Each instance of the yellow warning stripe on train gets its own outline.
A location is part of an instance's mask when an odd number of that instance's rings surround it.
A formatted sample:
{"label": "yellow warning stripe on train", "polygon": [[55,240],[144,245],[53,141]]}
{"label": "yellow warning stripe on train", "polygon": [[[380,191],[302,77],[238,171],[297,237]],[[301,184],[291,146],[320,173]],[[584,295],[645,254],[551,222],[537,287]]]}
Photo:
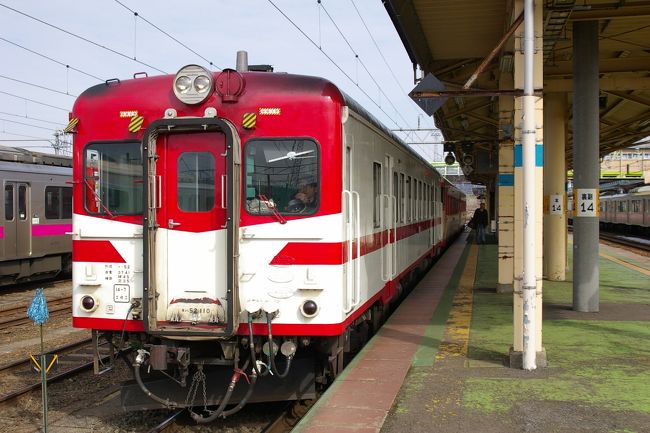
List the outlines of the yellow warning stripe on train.
{"label": "yellow warning stripe on train", "polygon": [[144,117],[142,116],[133,116],[130,120],[129,126],[128,127],[128,131],[132,133],[138,132],[142,127],[144,121]]}
{"label": "yellow warning stripe on train", "polygon": [[73,132],[79,122],[79,119],[77,118],[71,118],[68,124],[63,131],[65,133],[69,133]]}
{"label": "yellow warning stripe on train", "polygon": [[256,124],[256,113],[244,113],[243,116],[242,126],[246,129],[251,129],[255,128]]}

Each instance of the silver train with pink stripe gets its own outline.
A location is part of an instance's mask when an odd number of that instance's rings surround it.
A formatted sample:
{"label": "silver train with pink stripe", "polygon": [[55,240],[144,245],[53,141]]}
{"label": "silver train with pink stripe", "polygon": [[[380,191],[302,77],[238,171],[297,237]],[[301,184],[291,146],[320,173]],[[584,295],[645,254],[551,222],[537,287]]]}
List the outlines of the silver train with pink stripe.
{"label": "silver train with pink stripe", "polygon": [[72,184],[72,163],[70,158],[29,151],[24,149],[0,146],[0,180],[3,190],[3,210],[0,214],[0,286],[51,278],[63,273],[71,273]]}

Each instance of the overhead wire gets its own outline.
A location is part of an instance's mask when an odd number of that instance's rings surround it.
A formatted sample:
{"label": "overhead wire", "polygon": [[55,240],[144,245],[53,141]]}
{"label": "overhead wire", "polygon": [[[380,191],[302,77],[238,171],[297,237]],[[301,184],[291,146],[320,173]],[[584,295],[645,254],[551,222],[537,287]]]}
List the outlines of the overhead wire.
{"label": "overhead wire", "polygon": [[[404,94],[408,94],[408,92],[403,88],[390,64],[387,60],[373,35],[365,21],[356,4],[354,0],[350,0],[358,16],[381,58],[386,66],[390,72],[395,82]],[[417,109],[410,104],[408,105],[412,107],[420,114],[418,109]],[[419,135],[417,137],[421,139]]]}
{"label": "overhead wire", "polygon": [[133,14],[135,17],[139,18],[149,25],[163,34],[172,40],[200,58],[211,66],[216,67],[219,71],[223,69],[193,49],[152,22],[146,18],[138,12],[130,8],[120,1],[118,0],[114,0],[116,3]]}
{"label": "overhead wire", "polygon": [[[409,123],[399,110],[398,110],[390,97],[383,91],[382,86],[378,83],[354,48],[342,31],[331,15],[325,7],[322,1],[319,0],[318,2],[340,35],[344,40],[370,78],[377,87],[381,96],[382,94],[400,118],[408,125]],[[401,90],[406,93],[402,88],[390,67],[386,61],[377,44],[365,23],[362,17],[361,20],[369,34],[380,54],[386,63],[390,71],[391,71]],[[352,2],[360,17],[361,16],[353,1]],[[418,134],[414,134],[421,140],[423,140]]]}
{"label": "overhead wire", "polygon": [[65,126],[65,124],[58,122],[51,121],[30,116],[0,111],[0,114],[12,116],[24,119],[33,120],[59,126]]}
{"label": "overhead wire", "polygon": [[167,74],[167,72],[154,66],[131,57],[123,53],[93,41],[85,37],[84,37],[43,20],[28,14],[24,12],[1,3],[0,6],[13,12],[38,22],[49,27],[64,33],[75,38],[83,41],[132,61],[147,67],[163,74]]}
{"label": "overhead wire", "polygon": [[299,31],[303,36],[327,58],[347,79],[351,82],[378,108],[385,114],[387,118],[391,120],[395,125],[400,126],[367,92],[339,65],[334,60],[330,55],[326,52],[310,37],[281,9],[271,0],[267,0],[275,9]]}
{"label": "overhead wire", "polygon": [[98,80],[103,82],[106,80],[92,74],[71,66],[63,62],[59,61],[44,54],[38,52],[19,44],[9,40],[3,37],[0,37],[0,40],[38,56],[44,58],[62,66],[80,73],[87,76]]}
{"label": "overhead wire", "polygon": [[[0,139],[0,142],[35,142],[39,141],[50,142],[51,144],[51,140],[42,138],[44,139],[38,138],[40,139]],[[47,146],[20,146],[23,147],[38,147],[40,148],[45,147],[49,147]],[[14,134],[9,133],[5,133],[5,134],[14,135]],[[2,133],[1,131],[0,134]]]}
{"label": "overhead wire", "polygon": [[42,126],[32,124],[23,122],[16,121],[8,119],[0,118],[1,123],[2,122],[8,122],[12,123],[31,127],[51,131],[54,129]]}
{"label": "overhead wire", "polygon": [[[15,133],[5,131],[3,127],[3,129],[0,133],[1,134],[16,136],[20,137],[29,138],[40,141],[45,141],[52,142],[50,141],[52,140],[39,137],[35,137],[33,136]],[[5,140],[8,141],[12,141],[10,140]]]}
{"label": "overhead wire", "polygon": [[408,124],[408,122],[397,109],[392,101],[386,94],[382,89],[382,88],[373,76],[359,55],[356,51],[352,46],[348,39],[342,31],[327,9],[322,2],[318,1],[320,6],[328,17],[340,35],[346,43],[359,62],[370,78],[377,87],[379,91],[387,100],[391,106],[403,121]]}
{"label": "overhead wire", "polygon": [[[0,3],[0,6],[78,39],[162,73],[166,72],[154,66],[131,57],[125,54],[55,25],[4,4]],[[340,66],[291,19],[271,0],[267,1],[280,13],[332,63],[347,78],[358,87],[360,91],[390,119],[395,125],[399,126],[398,122],[394,119]],[[144,21],[148,24],[210,65],[220,69],[220,67],[172,35],[120,1],[113,0],[119,5]],[[379,90],[386,98],[392,107],[405,123],[409,124],[381,88],[339,27],[325,7],[321,4],[324,10],[348,46]],[[4,38],[0,37],[1,40],[70,69],[101,81],[102,79],[94,75],[68,65],[64,63]],[[386,60],[377,43],[367,26],[353,0],[351,0],[356,11],[385,63],[402,91],[404,91],[396,77],[394,72]],[[63,92],[43,86],[0,75],[0,77],[32,86],[69,96],[77,96],[67,92]],[[1,91],[0,93],[19,98],[32,102],[66,111],[69,110]]]}
{"label": "overhead wire", "polygon": [[66,92],[61,91],[44,86],[26,81],[10,77],[0,74],[0,78],[16,82],[27,85],[56,93],[58,93],[67,96],[74,97],[78,97],[78,95],[73,94]]}
{"label": "overhead wire", "polygon": [[0,89],[0,94],[2,94],[20,99],[30,102],[45,106],[63,111],[68,112],[70,111],[70,109],[56,106],[46,103],[32,99],[17,95],[8,92],[2,91]]}
{"label": "overhead wire", "polygon": [[370,30],[357,7],[354,0],[350,0],[354,8],[362,23],[373,43],[378,52],[383,60],[384,63],[387,67],[391,73],[393,78],[400,89],[404,94],[408,93],[402,86],[399,81],[395,73],[388,62]]}

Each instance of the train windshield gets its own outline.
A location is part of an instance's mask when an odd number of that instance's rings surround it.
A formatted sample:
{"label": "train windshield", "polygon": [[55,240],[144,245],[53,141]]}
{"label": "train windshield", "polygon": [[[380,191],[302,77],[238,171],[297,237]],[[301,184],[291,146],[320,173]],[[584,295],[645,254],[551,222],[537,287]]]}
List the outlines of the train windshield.
{"label": "train windshield", "polygon": [[143,210],[143,168],[141,148],[140,142],[103,142],[99,143],[91,143],[86,147],[84,157],[84,196],[86,209],[90,213],[108,215],[108,216],[141,214]]}
{"label": "train windshield", "polygon": [[319,205],[319,186],[318,182],[319,164],[319,157],[318,146],[313,140],[303,139],[268,139],[266,140],[252,140],[247,143],[245,150],[246,184],[245,188],[246,200],[246,208],[249,213],[255,215],[269,215],[276,212],[287,215],[305,215],[315,213]]}

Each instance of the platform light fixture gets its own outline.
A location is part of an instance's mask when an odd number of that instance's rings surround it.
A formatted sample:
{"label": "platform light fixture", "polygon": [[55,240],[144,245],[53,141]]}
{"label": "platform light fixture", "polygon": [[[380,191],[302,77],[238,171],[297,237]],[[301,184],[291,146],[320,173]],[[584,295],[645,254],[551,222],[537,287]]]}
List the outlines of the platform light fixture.
{"label": "platform light fixture", "polygon": [[453,165],[456,161],[456,160],[454,156],[450,151],[445,157],[445,159],[444,160],[447,165]]}

